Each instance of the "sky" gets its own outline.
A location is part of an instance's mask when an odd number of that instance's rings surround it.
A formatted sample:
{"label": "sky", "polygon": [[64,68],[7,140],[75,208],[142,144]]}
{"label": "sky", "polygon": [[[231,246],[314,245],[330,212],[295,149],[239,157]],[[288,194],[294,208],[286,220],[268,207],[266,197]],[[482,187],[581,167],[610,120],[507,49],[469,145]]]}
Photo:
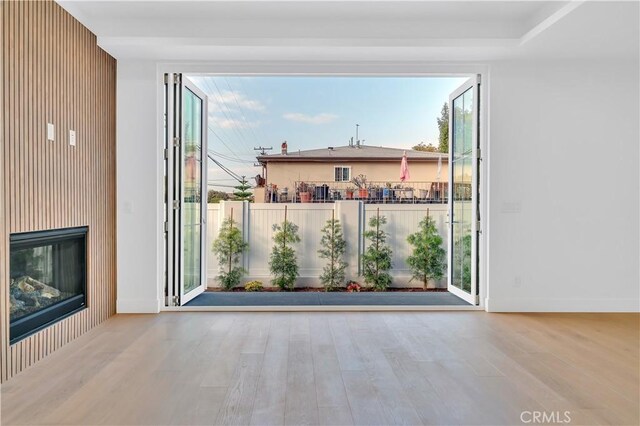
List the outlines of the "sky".
{"label": "sky", "polygon": [[[303,150],[347,145],[350,138],[356,136],[356,124],[359,124],[358,137],[365,145],[394,147],[407,149],[422,142],[438,146],[437,119],[444,103],[448,102],[449,94],[464,82],[466,78],[420,77],[298,77],[266,76],[262,77],[200,76],[187,77],[208,96],[209,121],[208,150],[226,167],[241,176],[254,177],[262,168],[254,166],[257,147],[273,147],[272,153],[279,153],[281,143],[286,140],[289,152]],[[228,186],[234,185],[233,179],[209,160],[209,182],[211,188],[232,191]]]}

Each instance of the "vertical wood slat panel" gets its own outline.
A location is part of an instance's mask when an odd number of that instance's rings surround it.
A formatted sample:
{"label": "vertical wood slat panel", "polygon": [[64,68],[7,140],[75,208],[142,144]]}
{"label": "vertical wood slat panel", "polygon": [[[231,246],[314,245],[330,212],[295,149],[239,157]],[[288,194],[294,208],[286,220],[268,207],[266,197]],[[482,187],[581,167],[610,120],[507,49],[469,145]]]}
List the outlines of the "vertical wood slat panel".
{"label": "vertical wood slat panel", "polygon": [[[0,56],[3,60],[0,63],[0,100],[2,103],[2,109],[0,112],[0,178],[5,177],[5,150],[7,145],[5,141],[7,138],[6,127],[8,108],[7,110],[6,86],[8,81],[6,67],[7,63],[6,58],[6,38],[5,34],[7,30],[5,15],[6,12],[4,7],[0,6],[0,22],[4,23],[0,29]],[[0,235],[5,235],[7,228],[5,224],[7,207],[5,205],[6,180],[3,179],[0,183],[0,211],[4,213],[0,217]],[[6,375],[4,370],[6,366],[5,334],[4,330],[5,326],[0,320],[0,381],[1,383]],[[4,279],[5,263],[5,255],[6,251],[4,238],[0,243],[0,275],[0,282]],[[7,308],[5,292],[0,291],[0,311],[5,312]]]}
{"label": "vertical wood slat panel", "polygon": [[[0,93],[3,109],[0,113],[0,135],[2,142],[0,149],[0,237],[0,382],[5,381],[77,337],[115,313],[115,60],[96,46],[96,37],[52,0],[41,2],[0,1],[0,52],[2,56]],[[14,233],[85,225],[89,227],[87,277],[88,308],[49,327],[13,345],[9,345],[9,234]],[[55,142],[46,141],[46,122],[55,124]],[[76,130],[76,147],[68,144],[69,130]]]}

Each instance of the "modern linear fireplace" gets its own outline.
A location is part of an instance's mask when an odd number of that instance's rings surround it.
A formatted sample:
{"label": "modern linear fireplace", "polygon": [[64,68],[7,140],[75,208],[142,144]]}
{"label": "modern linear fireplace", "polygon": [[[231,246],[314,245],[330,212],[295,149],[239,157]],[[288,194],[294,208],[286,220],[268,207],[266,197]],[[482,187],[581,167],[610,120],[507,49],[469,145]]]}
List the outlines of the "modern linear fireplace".
{"label": "modern linear fireplace", "polygon": [[13,343],[69,315],[86,307],[86,243],[87,227],[70,228],[13,234],[10,237],[10,339]]}

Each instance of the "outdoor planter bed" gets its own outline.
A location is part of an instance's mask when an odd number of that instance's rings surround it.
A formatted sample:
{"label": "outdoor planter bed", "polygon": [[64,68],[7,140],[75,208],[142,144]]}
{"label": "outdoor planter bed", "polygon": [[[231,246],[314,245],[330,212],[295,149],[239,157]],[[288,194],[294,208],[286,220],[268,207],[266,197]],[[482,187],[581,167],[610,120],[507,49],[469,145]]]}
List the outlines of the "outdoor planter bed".
{"label": "outdoor planter bed", "polygon": [[[379,291],[379,293],[390,292],[447,292],[447,288],[433,288],[425,289],[421,287],[407,287],[405,288],[390,288],[384,291]],[[264,287],[262,292],[281,292],[285,293],[296,292],[325,292],[324,288],[320,287],[302,287],[296,288],[292,291],[286,291],[276,287]],[[226,290],[221,288],[207,288],[207,292],[250,292],[252,291],[247,291],[242,287],[238,287],[230,290]],[[371,289],[366,287],[362,287],[359,292],[375,292]],[[342,292],[347,293],[346,287],[331,292]],[[359,293],[355,291],[352,293]]]}

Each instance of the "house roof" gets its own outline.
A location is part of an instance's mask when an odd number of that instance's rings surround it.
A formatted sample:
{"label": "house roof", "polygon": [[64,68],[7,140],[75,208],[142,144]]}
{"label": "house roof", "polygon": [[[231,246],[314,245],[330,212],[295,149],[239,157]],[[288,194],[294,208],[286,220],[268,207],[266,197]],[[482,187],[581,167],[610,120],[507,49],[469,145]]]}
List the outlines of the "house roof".
{"label": "house roof", "polygon": [[272,162],[305,162],[348,161],[400,161],[405,151],[409,161],[437,161],[440,156],[445,160],[449,157],[447,154],[386,147],[381,147],[362,145],[359,147],[346,146],[332,147],[300,151],[290,151],[285,155],[280,153],[260,156],[257,157],[258,161],[265,163]]}

